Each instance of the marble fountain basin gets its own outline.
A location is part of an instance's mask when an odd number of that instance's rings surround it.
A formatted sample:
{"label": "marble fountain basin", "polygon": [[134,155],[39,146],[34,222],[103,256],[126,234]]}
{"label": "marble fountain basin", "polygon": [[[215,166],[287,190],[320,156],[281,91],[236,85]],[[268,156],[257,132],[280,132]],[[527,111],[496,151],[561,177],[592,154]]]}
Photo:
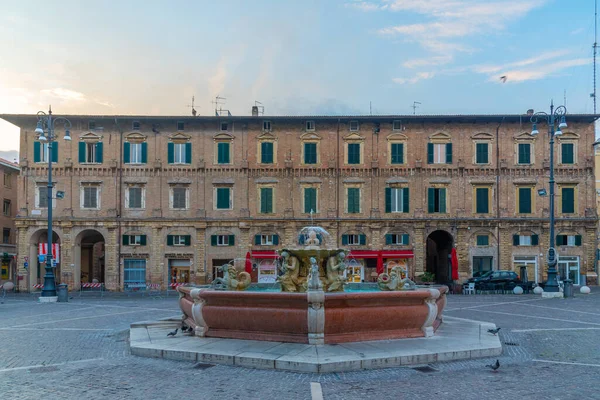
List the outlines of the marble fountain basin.
{"label": "marble fountain basin", "polygon": [[443,285],[404,291],[361,291],[328,293],[318,290],[303,293],[246,291],[224,291],[207,288],[179,287],[180,297],[179,301],[185,325],[193,327],[196,336],[316,344],[325,344],[433,336],[436,329],[440,326],[448,288]]}

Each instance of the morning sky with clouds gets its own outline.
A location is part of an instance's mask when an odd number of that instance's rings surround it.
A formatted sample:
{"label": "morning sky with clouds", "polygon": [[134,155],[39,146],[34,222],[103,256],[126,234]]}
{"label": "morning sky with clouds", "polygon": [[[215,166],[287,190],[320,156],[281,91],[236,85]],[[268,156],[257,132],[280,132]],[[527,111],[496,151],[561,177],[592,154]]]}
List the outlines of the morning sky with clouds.
{"label": "morning sky with clouds", "polygon": [[[51,105],[55,114],[139,114],[188,115],[191,96],[195,96],[199,115],[213,115],[211,100],[218,95],[227,98],[225,107],[235,115],[248,115],[255,99],[264,104],[266,115],[368,114],[371,100],[373,114],[412,114],[413,101],[422,102],[416,113],[435,114],[523,113],[528,109],[547,110],[551,98],[562,105],[565,89],[569,113],[592,113],[592,46],[594,39],[594,0],[384,0],[362,1],[341,0],[247,1],[111,1],[92,2],[76,0],[46,1],[0,1],[0,113],[34,113]],[[18,150],[18,130],[0,120],[0,150]]]}

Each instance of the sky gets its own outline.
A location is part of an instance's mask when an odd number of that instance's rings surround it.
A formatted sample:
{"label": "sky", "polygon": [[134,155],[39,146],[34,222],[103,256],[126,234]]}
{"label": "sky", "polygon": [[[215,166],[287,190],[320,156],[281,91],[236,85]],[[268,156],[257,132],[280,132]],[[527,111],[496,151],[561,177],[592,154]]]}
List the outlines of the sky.
{"label": "sky", "polygon": [[[236,115],[249,115],[256,100],[263,104],[266,115],[430,114],[521,114],[531,109],[548,111],[551,98],[557,105],[566,102],[569,113],[592,113],[594,18],[594,0],[299,0],[209,1],[107,0],[92,2],[76,0],[46,1],[0,1],[0,113],[35,113],[51,104],[54,114],[88,114],[189,115],[192,95],[199,115],[214,115],[214,100],[217,95],[226,99],[221,107]],[[18,150],[18,129],[0,119],[0,150]]]}

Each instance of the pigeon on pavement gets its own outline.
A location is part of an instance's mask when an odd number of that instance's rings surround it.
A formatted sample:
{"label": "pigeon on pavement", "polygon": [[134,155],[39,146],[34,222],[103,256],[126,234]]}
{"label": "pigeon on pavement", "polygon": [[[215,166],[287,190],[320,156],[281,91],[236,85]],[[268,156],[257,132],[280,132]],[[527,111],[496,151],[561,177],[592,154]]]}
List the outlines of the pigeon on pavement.
{"label": "pigeon on pavement", "polygon": [[490,368],[494,371],[498,370],[500,366],[500,365],[498,358],[494,364],[486,365],[486,367]]}
{"label": "pigeon on pavement", "polygon": [[166,335],[169,337],[169,336],[173,336],[173,337],[177,334],[178,330],[178,328],[176,328],[175,331],[170,332]]}
{"label": "pigeon on pavement", "polygon": [[488,329],[488,331],[486,332],[493,334],[495,336],[496,336],[501,328],[499,327],[495,329]]}

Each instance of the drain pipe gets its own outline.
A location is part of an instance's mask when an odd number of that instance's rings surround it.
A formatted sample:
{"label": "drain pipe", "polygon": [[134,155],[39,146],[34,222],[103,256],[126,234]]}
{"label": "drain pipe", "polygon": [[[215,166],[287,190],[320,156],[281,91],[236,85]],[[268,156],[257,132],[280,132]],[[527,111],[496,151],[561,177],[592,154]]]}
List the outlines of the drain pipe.
{"label": "drain pipe", "polygon": [[500,170],[499,137],[499,130],[501,126],[505,119],[505,115],[498,124],[496,131],[496,222],[497,224],[496,229],[497,251],[497,270],[501,269],[500,268],[500,217]]}
{"label": "drain pipe", "polygon": [[340,153],[340,119],[339,117],[337,122],[336,139],[337,144],[336,161],[336,194],[335,198],[336,202],[336,220],[337,230],[336,245],[340,248],[340,212],[339,201],[340,197],[339,193],[340,189],[340,159],[339,161]]}
{"label": "drain pipe", "polygon": [[119,133],[120,143],[118,167],[119,180],[118,193],[118,213],[116,219],[117,224],[118,228],[117,243],[117,279],[118,289],[121,290],[121,250],[122,222],[122,182],[123,172],[122,168],[123,154],[123,132],[119,125],[116,117],[114,118],[115,125]]}

